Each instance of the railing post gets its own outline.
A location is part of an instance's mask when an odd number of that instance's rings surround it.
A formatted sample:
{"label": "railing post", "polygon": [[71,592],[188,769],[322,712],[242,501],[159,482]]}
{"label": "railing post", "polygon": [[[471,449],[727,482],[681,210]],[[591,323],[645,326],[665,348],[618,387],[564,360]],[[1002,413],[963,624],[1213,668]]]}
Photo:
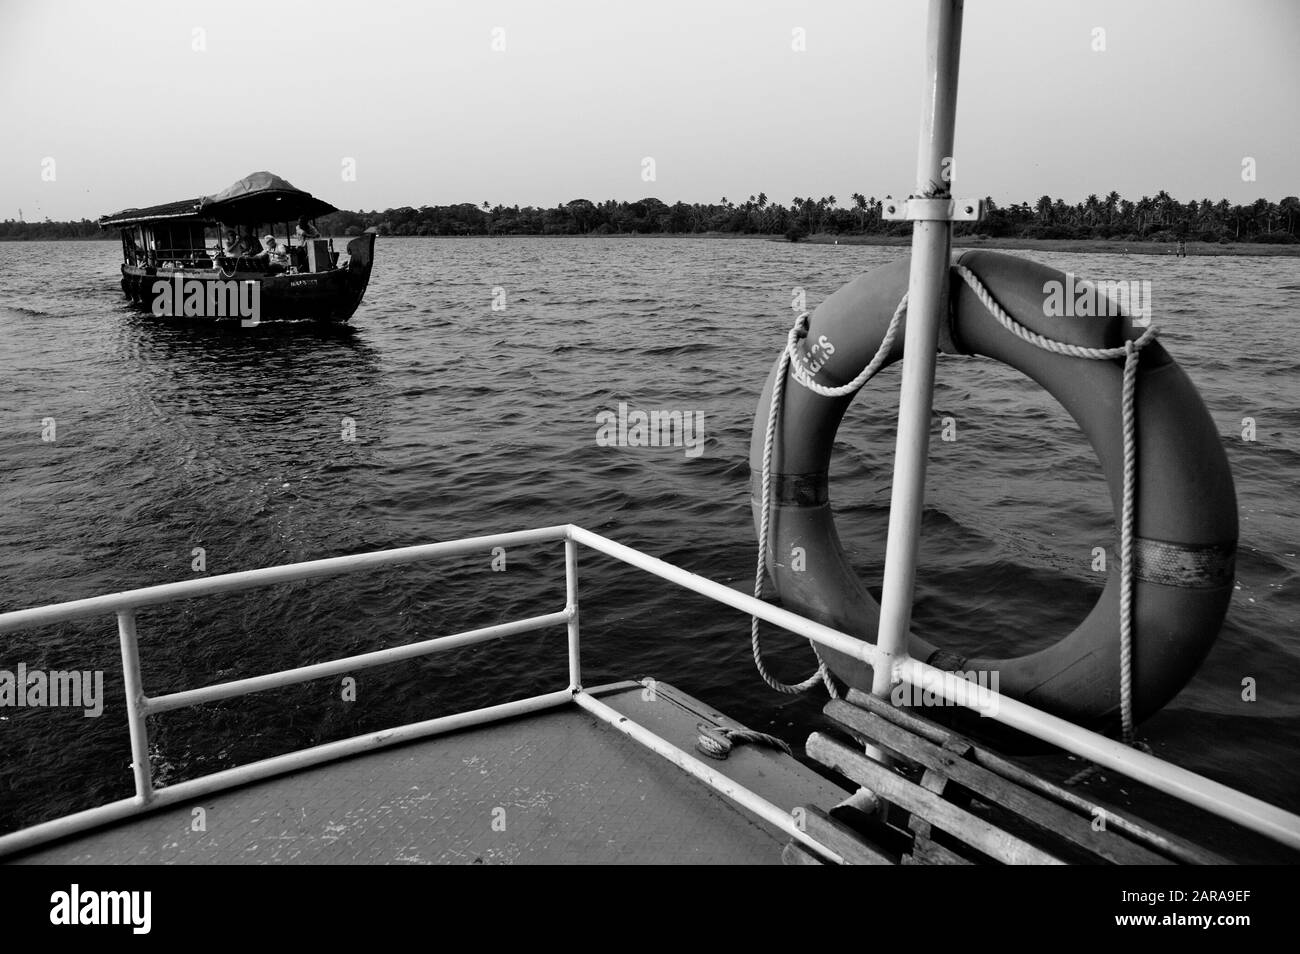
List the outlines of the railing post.
{"label": "railing post", "polygon": [[568,648],[569,658],[570,690],[575,693],[581,690],[580,631],[579,625],[577,543],[566,531],[565,542],[566,587],[566,611],[569,615],[568,628]]}
{"label": "railing post", "polygon": [[[938,328],[946,304],[952,225],[948,220],[921,220],[914,223],[896,449],[877,646],[885,658],[873,671],[872,692],[887,697],[892,684],[894,663],[906,657],[918,553],[931,420]],[[926,84],[917,171],[917,196],[947,195],[953,143],[963,0],[931,0],[927,24]]]}
{"label": "railing post", "polygon": [[118,612],[118,620],[124,683],[132,757],[132,767],[135,780],[137,802],[146,804],[153,799],[152,775],[145,714],[144,710],[145,696],[142,687],[136,630],[135,612],[132,607]]}

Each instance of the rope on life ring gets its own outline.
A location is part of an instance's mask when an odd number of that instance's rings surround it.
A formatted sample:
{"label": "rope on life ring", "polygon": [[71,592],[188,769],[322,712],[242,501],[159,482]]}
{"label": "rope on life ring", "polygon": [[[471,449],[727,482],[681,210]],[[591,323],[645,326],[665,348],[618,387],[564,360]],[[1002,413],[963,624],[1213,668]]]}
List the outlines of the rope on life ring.
{"label": "rope on life ring", "polygon": [[[1151,323],[1138,338],[1115,348],[1091,348],[1055,341],[1026,328],[1009,315],[970,269],[960,264],[952,266],[1002,327],[1017,337],[1045,351],[1087,360],[1124,360],[1121,400],[1123,451],[1123,478],[1120,530],[1120,688],[1122,740],[1127,744],[1135,743],[1132,692],[1132,648],[1133,530],[1137,467],[1135,387],[1141,349],[1156,339],[1158,328]],[[796,344],[808,334],[809,313],[801,313],[789,333],[776,372],[766,428],[762,461],[759,543],[754,596],[761,599],[765,577],[771,506],[771,464],[776,426],[782,402],[788,369],[793,365],[793,378],[802,386],[823,397],[843,397],[853,394],[875,375],[885,363],[908,303],[905,294],[897,306],[875,356],[853,380],[836,388],[817,384]],[[832,698],[839,695],[815,643],[811,643],[819,667],[803,682],[786,685],[770,675],[762,658],[758,617],[751,617],[751,647],[757,670],[767,684],[779,692],[794,694],[804,693],[823,680]]]}
{"label": "rope on life ring", "polygon": [[[885,363],[907,304],[907,295],[904,295],[895,311],[877,353],[863,370],[848,384],[833,388],[817,384],[798,350],[797,341],[808,334],[809,313],[800,314],[788,335],[776,375],[766,428],[763,455],[759,543],[754,592],[754,597],[761,600],[766,571],[766,555],[770,524],[771,468],[776,423],[781,408],[787,369],[793,364],[795,379],[806,388],[825,397],[847,396],[857,390],[878,373]],[[839,693],[815,643],[809,641],[819,666],[813,674],[799,683],[789,684],[779,681],[769,673],[763,662],[758,617],[751,617],[751,648],[758,673],[771,688],[786,694],[799,694],[807,691],[820,680],[825,684],[831,698],[839,698]]]}

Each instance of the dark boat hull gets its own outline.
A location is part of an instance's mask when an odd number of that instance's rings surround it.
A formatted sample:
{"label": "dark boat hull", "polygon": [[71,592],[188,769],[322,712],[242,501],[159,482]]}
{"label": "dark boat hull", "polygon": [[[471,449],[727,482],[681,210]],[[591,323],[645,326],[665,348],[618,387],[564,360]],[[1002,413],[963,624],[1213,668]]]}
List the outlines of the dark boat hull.
{"label": "dark boat hull", "polygon": [[[323,272],[269,275],[253,271],[224,272],[218,269],[192,269],[160,270],[152,267],[123,265],[121,284],[124,292],[136,305],[155,314],[166,314],[172,309],[160,307],[160,296],[167,293],[160,288],[158,282],[173,283],[178,276],[187,282],[215,283],[222,282],[257,283],[260,290],[258,321],[310,321],[341,323],[349,321],[361,302],[368,285],[373,262],[375,234],[366,234],[351,240],[347,247],[349,259],[345,266]],[[239,320],[240,316],[206,314],[177,316],[189,320]]]}

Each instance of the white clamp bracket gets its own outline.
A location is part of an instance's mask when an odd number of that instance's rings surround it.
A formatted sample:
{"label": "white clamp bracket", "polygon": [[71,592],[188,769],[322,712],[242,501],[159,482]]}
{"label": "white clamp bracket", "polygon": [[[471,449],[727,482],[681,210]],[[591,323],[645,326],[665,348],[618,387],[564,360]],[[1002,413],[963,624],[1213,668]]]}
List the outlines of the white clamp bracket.
{"label": "white clamp bracket", "polygon": [[881,216],[883,220],[900,221],[938,221],[942,222],[969,221],[978,221],[984,218],[986,211],[984,200],[958,199],[949,197],[929,198],[912,196],[906,199],[884,199],[881,204]]}

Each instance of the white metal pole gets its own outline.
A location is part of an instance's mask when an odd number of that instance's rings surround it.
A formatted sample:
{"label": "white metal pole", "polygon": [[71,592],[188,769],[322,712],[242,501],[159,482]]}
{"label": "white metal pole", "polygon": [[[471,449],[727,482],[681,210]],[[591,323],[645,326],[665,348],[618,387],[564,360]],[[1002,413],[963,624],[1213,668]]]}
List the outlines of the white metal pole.
{"label": "white metal pole", "polygon": [[142,685],[137,639],[135,610],[127,608],[117,614],[118,619],[129,734],[132,753],[132,766],[136,789],[136,802],[142,805],[146,804],[154,797],[146,721],[146,700]]}
{"label": "white metal pole", "polygon": [[[886,664],[874,668],[873,693],[887,696],[891,685],[893,662],[906,657],[924,493],[939,322],[946,306],[952,223],[946,218],[919,220],[914,223],[899,414],[879,630],[877,642]],[[916,196],[933,198],[948,196],[953,142],[963,0],[930,0],[927,29],[926,80],[917,171]]]}
{"label": "white metal pole", "polygon": [[579,623],[577,542],[566,533],[565,542],[566,585],[566,612],[568,616],[568,646],[570,681],[570,689],[576,693],[582,690],[580,652],[580,628]]}
{"label": "white metal pole", "polygon": [[566,610],[449,635],[315,664],[146,698],[141,711],[146,715],[153,715],[184,707],[208,703],[252,693],[407,660],[554,626],[570,620],[570,614]]}
{"label": "white metal pole", "polygon": [[569,524],[567,532],[574,541],[685,588],[736,609],[748,616],[754,616],[803,637],[816,640],[819,644],[872,666],[879,664],[880,660],[876,646],[842,632],[755,598],[732,587],[724,585],[577,526]]}
{"label": "white metal pole", "polygon": [[181,581],[0,614],[0,633],[82,617],[111,613],[190,598],[353,572],[487,550],[498,546],[506,548],[544,543],[565,538],[567,525],[489,535],[270,567]]}

